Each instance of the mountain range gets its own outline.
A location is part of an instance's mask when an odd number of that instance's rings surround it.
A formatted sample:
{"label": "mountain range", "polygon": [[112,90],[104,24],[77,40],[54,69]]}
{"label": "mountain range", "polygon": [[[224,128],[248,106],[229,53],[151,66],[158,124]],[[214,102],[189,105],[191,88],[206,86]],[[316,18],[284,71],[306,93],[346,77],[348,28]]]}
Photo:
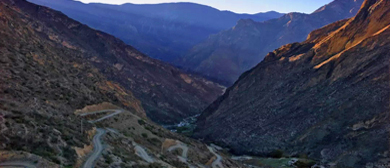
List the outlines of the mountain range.
{"label": "mountain range", "polygon": [[172,3],[141,5],[133,4],[111,5],[95,3],[85,4],[77,1],[69,0],[28,0],[31,2],[49,7],[62,12],[70,17],[91,27],[111,34],[121,39],[126,43],[133,46],[148,56],[172,63],[187,52],[191,48],[195,45],[207,39],[209,35],[214,34],[234,26],[238,20],[247,18],[259,21],[263,21],[282,16],[282,14],[273,11],[264,13],[252,14],[238,14],[228,11],[221,11],[211,7],[192,3]]}
{"label": "mountain range", "polygon": [[[45,168],[76,167],[87,166],[86,158],[95,156],[99,148],[104,149],[103,156],[96,160],[98,167],[120,166],[155,167],[181,167],[192,164],[204,165],[213,163],[213,157],[226,158],[217,154],[202,143],[171,132],[156,124],[175,123],[187,117],[198,114],[222,92],[224,88],[203,78],[187,74],[170,65],[148,57],[120,40],[106,33],[92,29],[85,25],[73,20],[61,13],[46,7],[36,5],[24,0],[0,0],[0,146],[0,167],[41,167]],[[227,158],[217,164],[240,166]],[[188,151],[185,155],[178,152],[175,145]],[[178,156],[183,157],[187,164],[179,160]],[[105,141],[104,146],[99,145],[98,141]]]}
{"label": "mountain range", "polygon": [[299,156],[311,158],[327,167],[375,167],[383,165],[389,165],[389,110],[390,87],[389,83],[390,43],[390,0],[366,0],[355,17],[336,22],[314,31],[309,36],[307,40],[301,43],[293,43],[286,45],[267,54],[264,60],[252,69],[244,73],[234,85],[227,89],[224,95],[207,108],[199,118],[195,136],[210,142],[216,142],[220,145],[231,148],[236,154],[251,154],[259,156],[269,156],[275,153],[285,156]]}
{"label": "mountain range", "polygon": [[[235,35],[220,41],[244,43],[238,51],[259,54],[266,51],[252,51],[259,44],[275,45],[277,49],[260,56],[261,60],[251,69],[245,72],[228,88],[191,73],[187,73],[167,63],[150,57],[116,37],[90,27],[82,23],[90,21],[113,24],[118,20],[113,16],[119,16],[161,28],[167,20],[191,26],[168,30],[178,34],[193,30],[201,32],[205,29],[221,29],[225,22],[196,17],[185,13],[191,11],[203,17],[220,16],[232,20],[234,13],[215,10],[209,7],[188,3],[149,5],[126,4],[122,5],[84,4],[70,0],[38,1],[56,6],[87,20],[78,22],[60,12],[22,0],[0,0],[0,167],[40,167],[44,168],[81,167],[85,168],[96,167],[178,168],[185,167],[218,168],[227,167],[284,167],[313,168],[332,167],[361,168],[388,167],[390,163],[390,120],[389,116],[390,88],[390,0],[336,0],[311,14],[290,13],[278,19],[261,22],[242,18],[234,28],[209,37],[214,38],[229,31]],[[213,76],[208,74],[222,74],[216,70],[234,66],[228,64],[230,56],[219,60],[224,61],[218,69],[207,71],[206,76],[219,80],[230,79],[229,86],[234,79],[224,76]],[[156,30],[153,34],[133,33],[145,36],[151,35],[152,39],[143,39],[146,43],[166,34]],[[238,43],[232,43],[231,47],[217,49],[230,55]],[[279,46],[283,43],[301,37],[302,41]],[[271,35],[266,42],[248,40],[261,39],[265,35]],[[137,16],[125,13],[129,11],[138,12]],[[260,15],[239,15],[259,18]],[[151,48],[160,44],[149,43]],[[128,36],[130,41],[139,38]],[[209,10],[217,13],[209,16]],[[234,30],[242,30],[237,35]],[[255,59],[248,61],[255,64]],[[226,71],[233,75],[234,71]]]}
{"label": "mountain range", "polygon": [[[197,114],[222,92],[222,87],[199,77],[188,75],[169,65],[148,57],[114,37],[102,32],[96,31],[80,23],[75,21],[60,13],[44,7],[38,6],[22,1],[15,1],[16,6],[9,7],[13,1],[4,0],[2,4],[1,21],[1,75],[1,108],[6,111],[4,115],[17,118],[21,117],[19,121],[29,120],[35,115],[34,111],[41,111],[38,118],[52,117],[52,124],[65,122],[57,121],[57,117],[62,120],[71,114],[73,110],[88,105],[95,104],[107,101],[127,109],[144,118],[148,116],[156,122],[163,123],[172,123],[177,122],[187,117]],[[22,106],[11,113],[7,112],[15,106]]]}
{"label": "mountain range", "polygon": [[[185,74],[178,69],[160,61],[152,59],[138,51],[132,47],[127,45],[118,39],[111,36],[103,32],[95,31],[84,25],[74,21],[63,15],[52,14],[51,17],[37,16],[43,22],[50,25],[39,28],[39,34],[46,33],[49,40],[62,44],[77,56],[83,56],[83,59],[91,63],[98,71],[106,76],[108,81],[112,81],[121,84],[125,89],[129,90],[140,100],[147,115],[154,121],[160,123],[171,123],[178,122],[182,119],[198,113],[221,93],[223,88],[202,78]],[[79,68],[83,67],[81,64]]]}
{"label": "mountain range", "polygon": [[185,69],[196,72],[227,85],[233,84],[242,73],[253,67],[263,59],[266,54],[283,45],[294,42],[300,42],[304,41],[309,33],[314,30],[336,21],[352,17],[356,14],[364,0],[335,0],[310,14],[298,13],[289,13],[279,18],[270,20],[261,23],[251,19],[241,19],[234,27],[211,36],[206,40],[198,44],[176,62],[176,64]]}

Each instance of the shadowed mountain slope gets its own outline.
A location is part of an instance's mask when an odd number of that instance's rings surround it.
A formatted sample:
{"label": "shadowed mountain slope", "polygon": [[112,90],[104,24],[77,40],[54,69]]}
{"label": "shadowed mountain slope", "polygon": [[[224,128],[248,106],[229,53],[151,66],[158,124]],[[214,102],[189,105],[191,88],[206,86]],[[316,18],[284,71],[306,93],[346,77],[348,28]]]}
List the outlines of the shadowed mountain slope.
{"label": "shadowed mountain slope", "polygon": [[112,5],[95,3],[87,4],[71,0],[28,0],[37,4],[47,6],[60,11],[72,18],[90,26],[91,27],[111,34],[121,39],[128,44],[133,46],[147,55],[167,62],[171,62],[183,55],[192,47],[196,44],[207,39],[208,36],[233,27],[238,20],[249,18],[258,21],[263,21],[280,17],[282,14],[275,12],[258,13],[253,15],[245,14],[238,14],[227,11],[221,11],[211,7],[192,3],[178,3],[148,4],[142,5],[134,4]]}
{"label": "shadowed mountain slope", "polygon": [[[206,145],[166,130],[146,119],[146,115],[158,122],[174,122],[198,113],[222,92],[222,88],[207,80],[183,73],[176,68],[148,57],[110,35],[90,28],[71,19],[59,12],[21,0],[0,0],[0,160],[1,164],[14,163],[16,168],[21,166],[57,168],[64,167],[81,167],[83,161],[94,148],[92,144],[97,126],[101,136],[98,141],[103,141],[104,156],[99,156],[97,168],[115,166],[112,160],[123,160],[122,166],[148,166],[162,167],[159,163],[176,167],[188,165],[177,159],[179,155],[167,150],[170,145],[180,144],[188,145],[188,154],[185,159],[194,163],[205,164],[215,156],[208,150]],[[112,114],[98,113],[86,116],[77,116],[76,114],[103,110],[105,109],[118,109]],[[155,162],[146,164],[142,155],[152,157]],[[238,166],[226,157],[224,164]],[[100,132],[107,128],[119,129],[116,131],[109,131]],[[143,152],[140,157],[139,151]]]}
{"label": "shadowed mountain slope", "polygon": [[[39,92],[47,98],[51,96],[62,99],[73,106],[89,104],[90,100],[100,99],[106,96],[98,96],[91,93],[92,98],[74,97],[76,95],[85,96],[84,92],[88,93],[100,88],[106,91],[115,91],[107,95],[111,101],[119,102],[124,106],[138,110],[140,116],[148,116],[154,121],[161,123],[167,123],[178,122],[183,118],[197,114],[201,111],[221,93],[223,88],[202,78],[183,73],[178,69],[154,59],[149,58],[132,47],[127,45],[118,39],[105,33],[97,31],[75,21],[60,13],[47,8],[31,4],[21,0],[8,2],[4,0],[8,6],[2,4],[6,10],[1,11],[2,25],[1,23],[2,42],[1,47],[5,56],[4,59],[1,74],[10,89],[14,86],[32,89],[44,89]],[[49,86],[46,80],[52,77],[63,78],[70,81],[54,80],[51,85],[54,90],[63,85],[67,85],[61,93],[52,94],[43,90]],[[86,82],[89,86],[85,88],[77,84]],[[18,94],[14,91],[8,91],[9,94]],[[77,91],[73,89],[84,89],[87,91]],[[23,78],[13,77],[23,74]],[[32,65],[35,70],[28,70]],[[133,100],[140,100],[135,105]],[[17,81],[10,82],[10,78]],[[34,96],[34,90],[30,93]],[[9,5],[13,2],[13,6]]]}
{"label": "shadowed mountain slope", "polygon": [[390,83],[389,73],[390,53],[390,0],[366,0],[356,16],[348,20],[339,21],[312,32],[306,42],[288,44],[268,54],[263,61],[254,68],[244,73],[236,83],[231,87],[200,116],[195,136],[210,141],[215,141],[230,148],[236,152],[254,154],[266,156],[274,151],[284,151],[285,155],[305,155],[320,162],[338,167],[357,167],[389,165],[389,113]]}

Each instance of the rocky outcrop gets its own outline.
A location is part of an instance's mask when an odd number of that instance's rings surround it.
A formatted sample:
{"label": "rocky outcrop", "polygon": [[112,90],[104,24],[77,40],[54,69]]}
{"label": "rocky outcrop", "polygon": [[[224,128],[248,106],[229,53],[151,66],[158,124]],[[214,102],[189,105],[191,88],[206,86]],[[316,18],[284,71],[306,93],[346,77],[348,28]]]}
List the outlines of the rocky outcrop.
{"label": "rocky outcrop", "polygon": [[268,54],[262,62],[246,73],[200,116],[195,136],[210,141],[214,141],[231,148],[235,152],[266,156],[275,151],[283,151],[286,156],[300,156],[305,155],[319,163],[333,165],[337,167],[359,167],[389,165],[389,133],[390,129],[389,116],[389,100],[390,96],[389,69],[390,56],[388,52],[390,48],[390,0],[366,0],[356,16],[348,20],[340,21],[313,32],[306,42],[288,44]]}
{"label": "rocky outcrop", "polygon": [[319,9],[311,14],[295,13],[289,13],[279,18],[263,22],[258,22],[247,20],[240,20],[235,27],[229,30],[223,31],[215,35],[210,36],[207,40],[195,46],[179,61],[179,65],[190,70],[202,74],[218,81],[224,81],[223,83],[227,85],[233,84],[242,73],[252,68],[263,59],[266,54],[283,45],[294,42],[300,42],[304,41],[309,33],[314,30],[336,21],[353,17],[362,4],[363,0],[336,0],[331,3]]}

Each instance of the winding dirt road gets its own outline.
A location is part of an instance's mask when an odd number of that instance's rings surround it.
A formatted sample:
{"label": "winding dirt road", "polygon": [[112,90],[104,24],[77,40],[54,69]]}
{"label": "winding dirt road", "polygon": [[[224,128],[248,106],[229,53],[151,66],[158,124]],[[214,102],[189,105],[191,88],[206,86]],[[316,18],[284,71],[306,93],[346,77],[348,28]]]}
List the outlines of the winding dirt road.
{"label": "winding dirt road", "polygon": [[102,113],[113,112],[115,113],[112,113],[96,120],[90,121],[88,122],[93,123],[100,122],[100,121],[110,118],[123,112],[123,110],[119,109],[111,109],[107,110],[103,110],[94,112],[91,112],[79,114],[79,116],[85,116],[97,114]]}
{"label": "winding dirt road", "polygon": [[93,140],[94,148],[93,152],[86,161],[83,166],[83,168],[93,168],[94,166],[95,161],[99,158],[103,150],[104,149],[101,141],[101,137],[106,133],[106,130],[98,128],[97,130],[97,134],[94,136]]}
{"label": "winding dirt road", "polygon": [[136,155],[137,155],[149,163],[154,163],[154,159],[148,155],[144,148],[140,146],[137,144],[133,143],[133,145],[136,147],[134,148],[136,151]]}
{"label": "winding dirt road", "polygon": [[35,168],[37,167],[33,164],[28,162],[22,162],[14,161],[12,162],[8,162],[0,163],[0,168],[13,168],[17,167],[28,168]]}
{"label": "winding dirt road", "polygon": [[222,157],[218,154],[215,152],[213,148],[208,146],[207,148],[208,148],[210,152],[216,156],[217,158],[214,162],[213,160],[212,167],[213,168],[224,168],[222,163],[221,160],[222,162]]}
{"label": "winding dirt road", "polygon": [[84,116],[96,114],[102,113],[113,112],[120,110],[118,109],[106,109],[108,110],[104,110],[91,112],[79,113],[75,115],[81,116]]}
{"label": "winding dirt road", "polygon": [[[83,168],[93,168],[96,161],[100,156],[104,148],[101,141],[101,137],[106,133],[106,130],[101,128],[97,128],[97,133],[94,137],[93,139],[94,149],[92,153],[89,156],[83,166]],[[80,114],[80,116],[84,116],[102,113],[115,111],[114,112],[99,119],[91,121],[88,122],[93,123],[94,123],[107,119],[123,112],[123,110],[119,109],[111,109],[109,110],[105,110],[94,112],[92,112]]]}
{"label": "winding dirt road", "polygon": [[180,143],[178,144],[177,144],[168,148],[167,150],[170,152],[177,149],[181,149],[183,150],[182,152],[182,156],[180,157],[187,158],[188,156],[188,150],[189,148],[185,145]]}
{"label": "winding dirt road", "polygon": [[[131,139],[132,145],[134,146],[135,154],[141,158],[145,161],[149,163],[154,163],[155,161],[155,159],[154,159],[150,156],[148,154],[145,149],[146,148],[144,148],[136,143],[135,141],[134,143],[134,140],[130,138],[128,139]],[[128,138],[129,137],[127,137],[115,130],[110,128],[105,128],[109,131],[118,135],[122,137]]]}

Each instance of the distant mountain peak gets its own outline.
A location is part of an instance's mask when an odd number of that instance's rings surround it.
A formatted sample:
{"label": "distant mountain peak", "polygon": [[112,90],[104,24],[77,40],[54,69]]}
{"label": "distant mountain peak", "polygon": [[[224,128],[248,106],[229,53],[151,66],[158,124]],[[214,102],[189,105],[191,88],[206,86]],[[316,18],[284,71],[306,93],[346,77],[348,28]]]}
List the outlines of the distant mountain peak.
{"label": "distant mountain peak", "polygon": [[241,27],[250,26],[255,24],[258,22],[253,21],[255,20],[249,19],[240,19],[237,23],[236,27],[239,26],[237,27]]}
{"label": "distant mountain peak", "polygon": [[267,53],[283,45],[294,42],[300,42],[306,40],[310,32],[314,30],[336,21],[352,17],[358,12],[354,9],[360,8],[362,0],[337,0],[323,7],[311,14],[292,12],[284,15],[280,17],[262,22],[257,22],[253,20],[243,19],[239,20],[234,28],[224,31],[212,36],[205,41],[197,45],[187,53],[181,66],[188,67],[192,70],[206,75],[212,78],[228,81],[231,84],[238,79],[239,75],[251,68],[261,61]]}
{"label": "distant mountain peak", "polygon": [[[364,0],[334,0],[328,4],[321,7],[312,13],[317,13],[329,10],[335,11],[339,11],[344,9],[352,4],[362,4]],[[355,13],[360,9],[360,5],[359,7],[355,7],[348,10],[350,11],[348,12]]]}

